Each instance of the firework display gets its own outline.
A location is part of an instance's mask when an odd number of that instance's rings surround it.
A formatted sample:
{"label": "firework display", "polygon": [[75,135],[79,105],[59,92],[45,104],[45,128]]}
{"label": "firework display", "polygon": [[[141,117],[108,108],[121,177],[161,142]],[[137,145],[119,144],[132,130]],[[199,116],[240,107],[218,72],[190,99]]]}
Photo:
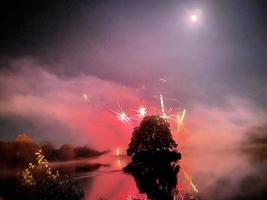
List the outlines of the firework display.
{"label": "firework display", "polygon": [[[178,134],[179,133],[181,128],[184,124],[184,122],[186,114],[186,109],[184,108],[179,108],[174,112],[172,108],[169,108],[167,113],[164,102],[164,98],[162,94],[160,94],[159,97],[160,113],[154,113],[148,109],[149,108],[143,105],[140,106],[136,109],[131,109],[133,110],[133,114],[132,114],[126,109],[122,109],[120,105],[118,103],[118,108],[116,109],[110,109],[115,118],[119,120],[120,122],[128,124],[131,122],[140,122],[148,113],[151,114],[156,114],[163,118],[165,120],[173,124],[173,127],[176,127],[176,134]],[[193,182],[192,177],[189,173],[185,171],[185,169],[181,167],[182,174],[188,184],[188,190],[187,192],[181,184],[177,190],[177,194],[175,196],[174,194],[174,199],[180,200],[189,199],[193,199],[190,197],[194,197],[189,193],[192,192],[198,193],[199,191],[197,187]],[[121,150],[118,146],[116,150],[117,161],[117,165],[120,170],[122,167],[120,157],[122,154]]]}
{"label": "firework display", "polygon": [[127,111],[128,110],[123,110],[119,104],[118,106],[118,110],[116,110],[110,109],[110,110],[115,116],[118,120],[124,123],[130,123],[128,122],[132,119],[128,116]]}
{"label": "firework display", "polygon": [[135,114],[131,114],[127,109],[123,109],[118,103],[117,109],[108,109],[111,111],[115,118],[124,123],[128,124],[131,122],[140,122],[148,113],[151,114],[158,114],[164,119],[170,122],[174,122],[175,123],[177,128],[176,133],[178,134],[180,129],[183,124],[185,118],[186,112],[186,110],[181,108],[177,109],[179,111],[177,112],[172,112],[173,108],[169,108],[167,112],[164,103],[164,98],[162,94],[159,95],[161,113],[154,113],[151,111],[149,111],[147,107],[143,105],[139,106],[137,109],[133,109],[133,113],[137,113]]}
{"label": "firework display", "polygon": [[138,110],[137,109],[138,115],[138,116],[143,117],[145,117],[147,113],[147,108],[144,106],[140,106]]}

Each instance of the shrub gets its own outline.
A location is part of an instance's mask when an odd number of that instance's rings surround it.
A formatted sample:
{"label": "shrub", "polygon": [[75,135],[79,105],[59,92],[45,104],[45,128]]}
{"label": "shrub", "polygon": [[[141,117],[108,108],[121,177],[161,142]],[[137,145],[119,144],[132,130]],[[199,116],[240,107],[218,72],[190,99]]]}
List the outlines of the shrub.
{"label": "shrub", "polygon": [[73,182],[71,178],[67,176],[60,175],[58,171],[53,171],[48,165],[48,163],[43,154],[41,150],[35,153],[36,159],[34,163],[29,163],[28,167],[20,173],[19,185],[17,189],[17,196],[22,200],[32,200],[36,199],[41,200],[58,200],[62,199],[67,200],[77,200],[83,198],[83,190],[79,187],[77,183]]}

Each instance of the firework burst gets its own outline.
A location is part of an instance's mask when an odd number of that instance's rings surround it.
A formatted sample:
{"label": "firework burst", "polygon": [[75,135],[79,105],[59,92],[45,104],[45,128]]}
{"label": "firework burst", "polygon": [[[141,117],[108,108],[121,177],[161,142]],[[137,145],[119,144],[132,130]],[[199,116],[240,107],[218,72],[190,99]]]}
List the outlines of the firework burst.
{"label": "firework burst", "polygon": [[146,116],[147,112],[147,108],[144,106],[140,106],[137,111],[138,115],[137,113],[138,116],[143,118],[144,117]]}
{"label": "firework burst", "polygon": [[118,111],[110,109],[110,110],[115,116],[118,120],[124,123],[129,123],[131,119],[128,115],[128,114],[127,110],[122,109],[120,105],[117,106],[119,107]]}

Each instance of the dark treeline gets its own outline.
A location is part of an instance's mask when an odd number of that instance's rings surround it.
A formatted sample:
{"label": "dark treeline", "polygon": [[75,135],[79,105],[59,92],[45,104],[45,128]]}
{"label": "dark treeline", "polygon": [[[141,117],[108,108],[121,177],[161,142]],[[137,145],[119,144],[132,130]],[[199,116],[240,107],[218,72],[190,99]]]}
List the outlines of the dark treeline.
{"label": "dark treeline", "polygon": [[267,125],[263,125],[261,126],[255,127],[248,131],[247,134],[248,135],[246,139],[245,138],[242,144],[241,149],[241,150],[246,153],[253,162],[253,163],[258,162],[266,162],[267,158]]}
{"label": "dark treeline", "polygon": [[63,145],[59,148],[55,148],[52,143],[47,142],[43,144],[39,144],[35,142],[25,134],[20,134],[15,141],[0,141],[0,168],[16,168],[27,167],[28,163],[34,161],[35,157],[35,153],[41,148],[46,158],[48,161],[64,161],[82,158],[94,157],[99,156],[105,153],[107,151],[100,152],[91,148],[87,146],[82,146],[74,147],[70,145],[66,144]]}

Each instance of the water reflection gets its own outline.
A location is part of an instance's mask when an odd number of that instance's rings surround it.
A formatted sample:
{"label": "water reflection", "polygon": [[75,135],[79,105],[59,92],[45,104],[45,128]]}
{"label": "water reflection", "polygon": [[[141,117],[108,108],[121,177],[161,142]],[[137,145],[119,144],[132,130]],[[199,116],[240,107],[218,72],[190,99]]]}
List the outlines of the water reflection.
{"label": "water reflection", "polygon": [[170,158],[163,155],[157,156],[154,158],[149,157],[145,157],[134,159],[124,168],[124,172],[132,175],[136,183],[139,192],[147,194],[148,199],[155,200],[173,200],[177,196],[178,198],[178,191],[176,187],[177,185],[177,175],[179,171],[180,167],[176,161],[180,158],[180,154],[177,153],[178,157],[174,159],[170,159]]}
{"label": "water reflection", "polygon": [[[267,159],[254,160],[254,158],[259,155],[258,150],[256,154],[237,150],[227,150],[229,151],[211,150],[199,151],[190,149],[182,151],[183,158],[179,162],[180,167],[178,173],[174,172],[172,166],[172,162],[166,162],[159,158],[154,162],[146,160],[142,161],[135,160],[123,155],[117,156],[116,153],[113,155],[106,155],[93,162],[110,164],[105,167],[102,167],[94,172],[86,173],[84,177],[92,177],[92,184],[84,184],[85,194],[84,200],[97,200],[101,199],[114,200],[152,199],[158,195],[164,195],[164,189],[162,192],[156,183],[158,178],[160,184],[165,186],[165,190],[170,192],[179,189],[180,196],[181,194],[185,200],[194,198],[188,194],[193,195],[195,199],[199,199],[198,195],[203,200],[233,200],[240,199],[245,200],[256,199],[254,200],[266,199]],[[193,182],[196,185],[198,192],[195,192],[184,174],[183,170],[190,175]],[[127,173],[122,173],[121,168],[122,170]],[[169,179],[167,183],[163,182]],[[86,178],[81,180],[88,180]],[[176,185],[173,183],[177,181]]]}

